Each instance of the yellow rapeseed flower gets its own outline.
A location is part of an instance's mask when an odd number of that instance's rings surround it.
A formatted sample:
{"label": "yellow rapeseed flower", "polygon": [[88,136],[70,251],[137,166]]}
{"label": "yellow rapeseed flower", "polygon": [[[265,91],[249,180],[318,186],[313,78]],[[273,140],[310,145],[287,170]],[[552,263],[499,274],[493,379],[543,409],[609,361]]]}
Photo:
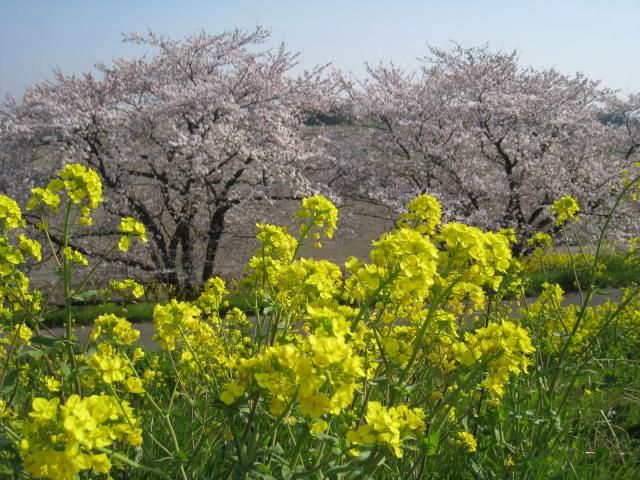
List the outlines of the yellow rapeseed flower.
{"label": "yellow rapeseed flower", "polygon": [[[77,204],[84,203],[91,209],[97,208],[102,199],[102,184],[99,176],[96,171],[79,164],[68,164],[57,174],[62,180],[68,195],[72,202]],[[52,191],[56,188],[52,186]]]}
{"label": "yellow rapeseed flower", "polygon": [[141,298],[144,294],[144,286],[132,279],[125,279],[123,280],[114,280],[109,282],[109,287],[114,291],[129,291],[133,297],[133,298],[137,299]]}
{"label": "yellow rapeseed flower", "polygon": [[22,213],[16,201],[5,195],[0,195],[0,230],[9,231],[13,230],[24,225],[24,220],[22,217]]}
{"label": "yellow rapeseed flower", "polygon": [[34,399],[29,417],[22,425],[23,437],[19,446],[26,472],[38,478],[48,478],[54,480],[75,480],[81,472],[92,470],[99,473],[108,474],[111,468],[111,462],[105,454],[97,450],[115,445],[127,444],[134,446],[141,445],[142,433],[138,426],[138,421],[128,403],[106,395],[93,395],[81,399],[78,395],[70,395],[65,405],[60,405],[57,398],[49,400],[39,397]]}
{"label": "yellow rapeseed flower", "polygon": [[18,236],[19,245],[19,249],[24,252],[30,255],[38,261],[42,261],[42,247],[40,243],[34,240],[27,238],[23,233]]}
{"label": "yellow rapeseed flower", "polygon": [[424,194],[417,197],[408,204],[408,211],[402,214],[400,221],[398,223],[399,228],[405,227],[413,229],[424,234],[433,234],[440,223],[441,217],[441,207],[439,202],[432,196]]}
{"label": "yellow rapeseed flower", "polygon": [[60,196],[54,191],[48,188],[37,187],[32,189],[32,194],[26,206],[26,210],[32,210],[38,207],[45,206],[51,209],[52,211],[57,212],[60,204]]}
{"label": "yellow rapeseed flower", "polygon": [[317,435],[326,432],[329,427],[329,425],[326,421],[319,419],[317,419],[311,423],[310,432],[313,435]]}
{"label": "yellow rapeseed flower", "polygon": [[301,206],[295,214],[295,218],[309,223],[303,223],[300,228],[301,234],[306,235],[314,225],[324,231],[325,236],[331,239],[337,226],[338,216],[338,210],[334,204],[328,199],[322,195],[313,195],[302,200]]}
{"label": "yellow rapeseed flower", "polygon": [[564,196],[555,201],[551,207],[551,211],[556,216],[556,225],[561,225],[568,221],[576,218],[576,215],[580,209],[577,200],[571,196]]}
{"label": "yellow rapeseed flower", "polygon": [[414,437],[425,429],[424,412],[421,408],[410,408],[406,405],[401,404],[395,407],[387,407],[376,401],[370,401],[367,406],[367,411],[365,417],[366,423],[347,433],[346,439],[354,445],[367,445],[380,444],[391,448],[397,458],[401,458],[403,454],[402,448],[406,437]]}
{"label": "yellow rapeseed flower", "polygon": [[51,392],[59,392],[61,389],[61,383],[55,378],[50,376],[46,376],[45,379],[46,388]]}
{"label": "yellow rapeseed flower", "polygon": [[472,453],[477,450],[477,441],[475,437],[471,432],[465,431],[457,432],[455,437],[452,441],[452,444],[465,448],[467,452]]}
{"label": "yellow rapeseed flower", "polygon": [[82,253],[76,250],[71,247],[65,247],[63,250],[63,257],[69,262],[86,266],[88,265],[88,260],[84,257]]}
{"label": "yellow rapeseed flower", "polygon": [[118,232],[122,234],[119,241],[118,246],[121,251],[126,252],[128,251],[133,240],[134,239],[138,239],[144,243],[147,243],[147,237],[144,225],[140,222],[131,217],[122,217]]}

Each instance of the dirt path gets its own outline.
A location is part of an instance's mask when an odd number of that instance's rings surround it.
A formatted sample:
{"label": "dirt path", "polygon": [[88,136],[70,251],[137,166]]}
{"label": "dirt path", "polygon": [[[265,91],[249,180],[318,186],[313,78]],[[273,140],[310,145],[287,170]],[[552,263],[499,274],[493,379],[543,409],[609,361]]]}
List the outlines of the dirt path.
{"label": "dirt path", "polygon": [[[608,289],[606,293],[598,294],[593,294],[590,300],[589,305],[593,307],[604,304],[607,300],[611,299],[611,301],[616,302],[622,298],[622,291],[618,289]],[[582,301],[579,293],[575,292],[565,294],[563,305],[568,305],[572,304],[576,305],[580,305]],[[536,301],[538,297],[526,298],[527,303],[531,303]]]}

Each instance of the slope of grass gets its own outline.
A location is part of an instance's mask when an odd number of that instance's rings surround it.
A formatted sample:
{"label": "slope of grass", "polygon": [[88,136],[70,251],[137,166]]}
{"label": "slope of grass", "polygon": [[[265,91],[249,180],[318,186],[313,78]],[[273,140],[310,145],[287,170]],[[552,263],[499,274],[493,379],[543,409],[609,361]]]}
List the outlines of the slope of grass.
{"label": "slope of grass", "polygon": [[[149,302],[130,303],[126,305],[112,302],[98,304],[76,305],[72,306],[71,316],[75,319],[77,325],[87,325],[92,323],[97,316],[104,314],[114,314],[125,318],[133,323],[152,322],[154,306],[159,302]],[[228,305],[220,310],[223,312],[235,307],[246,312],[253,312],[254,306],[247,296],[239,294],[229,294],[227,298]],[[43,315],[45,323],[48,327],[60,327],[64,326],[65,313],[63,308],[56,307],[45,311]]]}
{"label": "slope of grass", "polygon": [[[539,295],[545,282],[559,284],[565,292],[577,291],[579,285],[583,289],[588,288],[592,278],[593,255],[570,254],[563,252],[552,251],[546,253],[541,257],[533,257],[522,261],[526,278],[525,289],[526,296],[535,296]],[[640,283],[640,262],[632,261],[627,253],[618,251],[605,251],[600,259],[595,280],[595,289],[614,288],[621,288]]]}

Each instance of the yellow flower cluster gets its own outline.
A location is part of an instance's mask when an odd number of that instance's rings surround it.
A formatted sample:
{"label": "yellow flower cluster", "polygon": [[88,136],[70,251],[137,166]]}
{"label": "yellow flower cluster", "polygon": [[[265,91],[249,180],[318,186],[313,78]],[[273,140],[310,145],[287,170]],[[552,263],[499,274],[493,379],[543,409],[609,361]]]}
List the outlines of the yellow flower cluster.
{"label": "yellow flower cluster", "polygon": [[35,312],[40,310],[41,295],[37,291],[32,293],[29,287],[29,278],[20,271],[11,272],[11,275],[5,275],[0,267],[0,281],[3,283],[0,286],[0,317],[12,318],[13,313],[28,310]]}
{"label": "yellow flower cluster", "polygon": [[529,239],[527,241],[528,246],[537,248],[546,249],[551,248],[552,244],[552,238],[550,234],[541,232],[538,232]]}
{"label": "yellow flower cluster", "polygon": [[32,330],[27,326],[23,324],[19,324],[14,326],[13,331],[10,337],[15,337],[23,342],[24,344],[29,345],[33,334]]}
{"label": "yellow flower cluster", "polygon": [[556,352],[561,348],[563,341],[565,341],[574,323],[575,317],[569,325],[567,322],[568,318],[571,314],[562,304],[564,293],[563,289],[557,284],[550,284],[546,282],[542,285],[543,289],[537,301],[527,306],[526,310],[521,311],[523,323],[533,326],[535,322],[535,327],[538,333],[538,339],[542,349],[546,352]]}
{"label": "yellow flower cluster", "polygon": [[115,384],[121,384],[129,393],[140,394],[145,393],[141,379],[135,375],[133,368],[133,364],[123,355],[117,352],[117,349],[109,343],[102,343],[97,346],[96,352],[88,358],[88,364],[103,382],[110,385]]}
{"label": "yellow flower cluster", "polygon": [[128,347],[136,343],[141,333],[132,327],[131,323],[125,319],[112,314],[103,314],[96,318],[89,338],[95,342],[99,342],[94,353],[87,358],[87,364],[96,376],[84,378],[88,386],[95,387],[96,379],[114,387],[121,385],[128,393],[140,394],[144,393],[143,382],[134,371],[136,362],[145,356],[141,348],[137,348],[129,355],[121,351],[123,346]]}
{"label": "yellow flower cluster", "polygon": [[65,188],[70,199],[75,203],[86,203],[90,209],[95,209],[102,200],[102,184],[97,172],[89,168],[79,164],[68,164],[59,172],[59,176],[62,180]]}
{"label": "yellow flower cluster", "polygon": [[251,258],[248,264],[248,273],[243,282],[262,296],[268,296],[292,314],[303,314],[308,305],[319,306],[331,304],[337,297],[342,285],[342,275],[339,267],[332,262],[305,258],[294,260],[294,255],[297,250],[298,242],[295,238],[288,234],[285,228],[272,225],[259,224],[257,238],[261,242],[261,246],[255,256]]}
{"label": "yellow flower cluster", "polygon": [[62,253],[64,258],[69,262],[86,266],[88,265],[88,260],[84,257],[82,253],[76,250],[71,247],[64,247]]}
{"label": "yellow flower cluster", "polygon": [[[261,245],[257,256],[261,258],[271,258],[275,260],[279,260],[285,262],[291,262],[298,245],[297,240],[287,232],[286,227],[268,224],[257,224],[258,232],[256,236]],[[250,262],[249,266],[254,269]]]}
{"label": "yellow flower cluster", "polygon": [[132,327],[131,323],[125,319],[112,314],[104,314],[99,316],[95,319],[93,328],[91,334],[91,339],[96,340],[102,335],[112,340],[117,344],[127,345],[131,345],[138,341],[140,336],[140,332]]}
{"label": "yellow flower cluster", "polygon": [[15,248],[5,233],[0,239],[0,317],[12,318],[14,312],[28,310],[39,311],[40,297],[38,292],[30,292],[28,277],[17,268],[25,262],[24,253],[31,255],[37,260],[41,260],[41,248],[37,242],[26,238],[23,234],[18,234],[18,248]]}
{"label": "yellow flower cluster", "polygon": [[574,269],[578,272],[583,271],[591,271],[595,265],[595,276],[596,282],[605,274],[607,267],[606,262],[600,261],[595,264],[595,255],[587,252],[582,252],[573,255],[569,253],[555,250],[543,251],[537,248],[534,252],[533,256],[522,259],[521,264],[523,271],[531,273],[540,272],[544,273],[556,269]]}
{"label": "yellow flower cluster", "polygon": [[416,329],[412,326],[406,326],[398,325],[388,330],[385,335],[381,337],[380,344],[382,353],[387,361],[397,364],[401,367],[404,367],[408,361],[412,353],[414,340],[416,335]]}
{"label": "yellow flower cluster", "polygon": [[243,395],[244,391],[244,387],[235,382],[231,382],[226,384],[220,396],[220,400],[227,405],[233,404],[237,399]]}
{"label": "yellow flower cluster", "polygon": [[209,333],[202,332],[203,328],[206,330],[206,324],[200,321],[201,312],[199,308],[186,302],[182,302],[172,299],[170,303],[163,305],[157,304],[154,309],[153,320],[157,332],[154,339],[160,342],[161,346],[168,351],[172,351],[176,349],[176,344],[182,342],[183,337],[188,335],[200,337],[202,336],[211,337],[213,332]]}
{"label": "yellow flower cluster", "polygon": [[128,251],[134,238],[138,239],[145,244],[148,241],[144,225],[140,222],[131,217],[122,217],[119,228],[119,232],[121,235],[118,245],[119,249],[124,252]]}
{"label": "yellow flower cluster", "polygon": [[3,419],[12,419],[16,417],[17,416],[15,412],[8,406],[6,401],[2,399],[0,399],[0,420]]}
{"label": "yellow flower cluster", "polygon": [[[619,313],[619,316],[614,324],[628,340],[628,344],[636,346],[640,343],[640,298],[638,295],[631,297],[633,293],[631,289],[623,289],[623,296],[620,303],[625,305]],[[612,302],[610,302],[600,307],[601,317],[606,313],[614,312],[620,304]]]}
{"label": "yellow flower cluster", "polygon": [[452,283],[463,280],[481,286],[490,286],[494,291],[498,289],[504,276],[512,265],[513,260],[508,237],[500,233],[484,232],[477,228],[459,223],[453,222],[444,225],[435,239],[444,245],[444,250],[440,256],[441,269],[447,278],[445,284]]}
{"label": "yellow flower cluster", "polygon": [[18,236],[19,245],[19,249],[24,253],[26,253],[33,257],[35,260],[40,261],[42,260],[42,247],[40,243],[34,240],[27,238],[23,233]]}
{"label": "yellow flower cluster", "polygon": [[459,431],[451,441],[452,444],[463,448],[469,453],[474,453],[477,449],[477,441],[475,437],[471,432],[465,431]]}
{"label": "yellow flower cluster", "polygon": [[12,244],[8,241],[6,237],[0,237],[0,275],[7,276],[14,272],[16,267],[24,262],[24,257],[20,251],[14,248]]}
{"label": "yellow flower cluster", "polygon": [[486,307],[486,295],[484,290],[481,286],[474,283],[464,281],[460,281],[452,285],[451,292],[448,302],[448,307],[450,311],[456,314],[464,314],[482,310]]}
{"label": "yellow flower cluster", "polygon": [[126,279],[122,280],[114,280],[109,282],[109,288],[113,291],[130,292],[134,299],[138,299],[144,296],[145,291],[143,285],[132,279]]}
{"label": "yellow flower cluster", "polygon": [[408,204],[408,211],[402,214],[401,218],[398,223],[398,228],[409,228],[424,234],[433,234],[440,223],[441,219],[441,207],[439,203],[434,197],[427,195],[422,195],[417,197]]}
{"label": "yellow flower cluster", "polygon": [[551,212],[556,216],[556,225],[562,225],[568,221],[575,219],[577,214],[580,210],[579,205],[576,199],[570,196],[564,196],[552,203]]}
{"label": "yellow flower cluster", "polygon": [[28,210],[32,210],[39,207],[46,207],[55,212],[57,212],[60,204],[60,197],[54,189],[54,188],[60,185],[54,180],[52,180],[47,188],[37,187],[32,189],[32,194],[27,204],[26,209]]}
{"label": "yellow flower cluster", "polygon": [[15,267],[25,262],[24,254],[28,254],[37,261],[41,261],[42,257],[42,246],[36,241],[28,238],[21,233],[17,236],[18,240],[18,248],[15,248],[6,236],[0,237],[0,275],[8,275],[15,271]]}
{"label": "yellow flower cluster", "polygon": [[111,459],[101,450],[120,442],[135,446],[142,444],[142,432],[132,409],[126,401],[120,402],[115,397],[104,395],[94,395],[83,398],[72,394],[64,405],[60,405],[59,398],[47,399],[38,397],[33,400],[31,409],[22,426],[23,437],[20,444],[20,449],[26,471],[35,477],[59,480],[75,480],[81,472],[86,471],[108,474],[112,467]]}
{"label": "yellow flower cluster", "polygon": [[[453,346],[459,339],[459,333],[458,318],[452,313],[438,308],[431,323],[427,326],[425,340],[425,345],[426,357],[430,364],[440,369],[446,373],[453,371],[456,366],[456,362],[453,352]],[[421,325],[418,322],[417,326]]]}
{"label": "yellow flower cluster", "polygon": [[218,277],[215,277],[208,279],[204,286],[203,290],[195,303],[200,310],[207,315],[217,315],[218,310],[225,303],[224,296],[228,293],[224,281]]}
{"label": "yellow flower cluster", "polygon": [[364,376],[361,359],[354,350],[353,343],[349,341],[348,333],[344,331],[345,324],[338,322],[327,331],[323,328],[310,335],[299,338],[298,344],[291,343],[269,347],[257,356],[240,360],[237,368],[238,382],[245,389],[257,388],[269,396],[271,413],[280,414],[286,406],[296,401],[300,413],[312,418],[317,418],[324,414],[338,414],[351,403],[360,378]]}
{"label": "yellow flower cluster", "polygon": [[187,302],[179,302],[174,299],[165,305],[156,305],[154,309],[153,320],[157,332],[153,338],[165,349],[176,353],[180,367],[185,369],[191,374],[195,373],[202,374],[207,378],[214,373],[220,373],[226,369],[235,365],[235,354],[246,346],[244,340],[237,328],[238,324],[242,322],[244,315],[238,316],[238,310],[230,311],[230,322],[224,326],[215,312],[208,313],[207,320],[203,319],[203,311],[194,304]]}
{"label": "yellow flower cluster", "polygon": [[504,388],[509,379],[510,374],[519,375],[527,372],[528,367],[531,363],[530,355],[535,351],[527,330],[509,321],[503,321],[499,323],[491,323],[486,327],[479,328],[473,332],[464,333],[464,341],[455,343],[452,347],[456,360],[461,364],[467,367],[472,367],[481,362],[486,369],[486,377],[478,384],[488,392],[493,402],[497,402],[504,394]]}
{"label": "yellow flower cluster", "polygon": [[278,265],[269,281],[272,288],[271,293],[276,302],[291,312],[303,313],[307,305],[318,306],[331,304],[342,286],[342,275],[339,267],[330,261],[303,258],[285,265]]}
{"label": "yellow flower cluster", "polygon": [[388,296],[392,302],[414,304],[422,304],[430,292],[430,288],[434,285],[437,269],[438,252],[432,242],[418,232],[407,228],[401,228],[390,232],[382,236],[380,240],[373,242],[373,248],[370,255],[373,263],[365,264],[352,257],[344,264],[352,276],[345,281],[345,297],[351,301],[363,301],[375,295],[383,297]]}
{"label": "yellow flower cluster", "polygon": [[402,404],[395,407],[386,407],[376,400],[368,403],[365,417],[366,423],[351,431],[347,432],[346,439],[353,444],[367,446],[376,444],[390,447],[397,458],[401,458],[403,454],[403,443],[408,438],[413,438],[425,430],[424,411],[419,408],[411,408]]}
{"label": "yellow flower cluster", "polygon": [[60,200],[59,192],[64,190],[72,203],[80,206],[81,217],[79,223],[83,225],[92,225],[90,211],[96,209],[102,200],[102,184],[99,175],[94,170],[79,164],[68,164],[56,174],[59,178],[50,181],[45,189],[38,187],[34,188],[26,208],[30,210],[41,207],[47,207],[54,211],[59,208]]}
{"label": "yellow flower cluster", "polygon": [[353,320],[357,314],[357,310],[348,306],[335,304],[317,307],[309,304],[304,318],[305,322],[303,328],[306,333],[315,333],[316,335],[335,336],[345,337],[349,341],[360,347],[362,346],[362,337],[364,333],[363,328],[353,329]]}
{"label": "yellow flower cluster", "polygon": [[268,224],[257,224],[258,234],[255,236],[260,243],[257,253],[249,260],[246,267],[248,274],[245,279],[245,283],[256,290],[257,295],[263,295],[269,290],[271,280],[283,266],[292,262],[298,247],[298,243],[296,239],[288,233],[285,227]]}
{"label": "yellow flower cluster", "polygon": [[48,391],[55,393],[60,392],[62,388],[62,384],[59,380],[54,377],[50,376],[46,376],[44,379],[44,383]]}
{"label": "yellow flower cluster", "polygon": [[0,195],[0,233],[8,232],[16,229],[24,225],[24,220],[20,208],[15,200],[5,195]]}
{"label": "yellow flower cluster", "polygon": [[[338,210],[332,202],[322,195],[314,195],[303,199],[301,206],[295,214],[295,218],[302,221],[300,228],[300,232],[304,239],[315,225],[327,238],[332,239],[336,228],[338,219]],[[319,233],[314,236],[315,240],[319,240]],[[320,247],[319,242],[315,246]]]}

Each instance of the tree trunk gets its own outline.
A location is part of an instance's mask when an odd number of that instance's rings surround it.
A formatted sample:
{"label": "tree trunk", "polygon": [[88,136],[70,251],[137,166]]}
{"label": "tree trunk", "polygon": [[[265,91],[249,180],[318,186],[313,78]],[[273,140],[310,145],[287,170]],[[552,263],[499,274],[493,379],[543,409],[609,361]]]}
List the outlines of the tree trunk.
{"label": "tree trunk", "polygon": [[225,201],[217,207],[210,219],[209,233],[208,237],[204,264],[202,274],[202,281],[203,283],[213,276],[216,256],[224,228],[225,216],[231,205]]}
{"label": "tree trunk", "polygon": [[181,232],[180,242],[181,246],[181,258],[182,268],[185,277],[182,286],[182,292],[185,297],[190,298],[195,294],[196,284],[194,258],[193,249],[194,247],[191,234],[191,230],[188,225]]}

